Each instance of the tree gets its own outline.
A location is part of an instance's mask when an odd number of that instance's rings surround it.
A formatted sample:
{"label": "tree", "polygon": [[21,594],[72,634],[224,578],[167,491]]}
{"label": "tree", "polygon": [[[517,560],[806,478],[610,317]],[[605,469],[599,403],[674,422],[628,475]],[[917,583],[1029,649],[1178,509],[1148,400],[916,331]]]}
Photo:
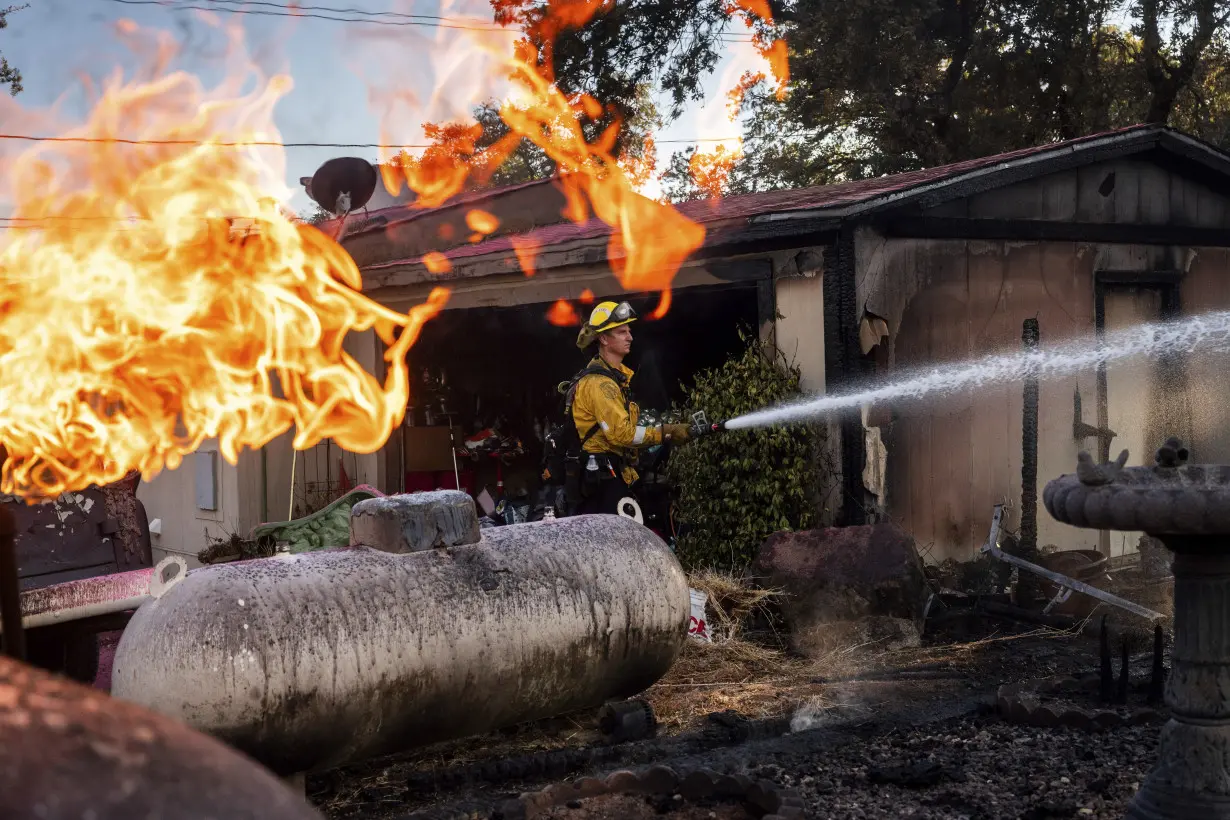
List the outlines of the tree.
{"label": "tree", "polygon": [[[620,125],[613,153],[630,174],[644,176],[653,171],[652,131],[681,114],[688,102],[703,97],[703,81],[719,62],[734,6],[725,0],[621,0],[617,3],[586,0],[491,0],[495,22],[522,29],[524,50],[567,99],[578,100],[586,95],[602,104],[601,114],[583,122],[584,137],[592,143],[614,122]],[[424,166],[418,181],[429,180],[420,187],[448,191],[447,178],[462,165],[472,171],[464,186],[471,190],[545,178],[555,173],[556,163],[531,141],[522,139],[509,155],[501,149],[510,131],[493,100],[474,111],[479,130],[470,123],[438,123],[427,126],[429,148],[419,157],[404,155],[396,161],[412,168]],[[667,112],[660,112],[653,96],[664,91],[670,103]]]}
{"label": "tree", "polygon": [[[1230,53],[1225,32],[1230,3],[1213,0],[1102,0],[901,0],[795,0],[780,15],[776,30],[789,43],[791,83],[784,102],[756,87],[748,93],[744,161],[730,173],[730,191],[826,183],[934,166],[1143,122],[1168,122],[1224,145],[1230,123]],[[683,198],[698,193],[682,174],[687,162],[672,162],[668,190]]]}
{"label": "tree", "polygon": [[[19,70],[8,63],[6,58],[0,53],[0,86],[8,85],[10,94],[15,96],[23,90],[22,76]],[[29,4],[21,6],[10,6],[0,9],[0,31],[8,27],[8,15],[27,8]]]}
{"label": "tree", "polygon": [[623,0],[598,4],[584,0],[491,0],[497,23],[520,25],[542,62],[550,64],[554,79],[565,93],[587,93],[607,105],[630,107],[619,113],[630,115],[645,86],[656,86],[666,93],[671,101],[668,118],[678,118],[689,101],[703,98],[703,80],[718,64],[724,47],[723,38],[731,22],[731,4],[722,0]]}
{"label": "tree", "polygon": [[[512,131],[500,117],[498,105],[493,101],[479,106],[473,111],[474,123],[427,124],[423,130],[430,146],[417,156],[404,152],[389,161],[407,168],[422,202],[429,206],[438,204],[455,190],[457,175],[468,173],[463,190],[480,190],[547,178],[556,172],[556,163],[538,146],[527,139],[520,139],[510,153],[503,149]],[[650,170],[653,155],[651,133],[663,125],[648,86],[642,86],[632,99],[623,101],[619,107],[626,118],[621,123],[618,159],[626,171],[643,175]],[[604,117],[582,123],[582,129],[588,142],[595,141],[610,119]]]}

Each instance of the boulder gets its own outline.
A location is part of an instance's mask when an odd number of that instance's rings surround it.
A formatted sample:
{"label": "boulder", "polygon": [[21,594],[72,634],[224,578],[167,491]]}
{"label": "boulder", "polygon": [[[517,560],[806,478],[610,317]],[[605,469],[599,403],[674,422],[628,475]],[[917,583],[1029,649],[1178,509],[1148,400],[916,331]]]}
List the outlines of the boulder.
{"label": "boulder", "polygon": [[919,644],[925,609],[931,590],[911,536],[895,525],[883,523],[863,526],[829,528],[773,535],[765,542],[751,568],[761,586],[783,590],[785,596],[781,606],[795,651],[814,658],[852,643],[874,642],[887,649]]}

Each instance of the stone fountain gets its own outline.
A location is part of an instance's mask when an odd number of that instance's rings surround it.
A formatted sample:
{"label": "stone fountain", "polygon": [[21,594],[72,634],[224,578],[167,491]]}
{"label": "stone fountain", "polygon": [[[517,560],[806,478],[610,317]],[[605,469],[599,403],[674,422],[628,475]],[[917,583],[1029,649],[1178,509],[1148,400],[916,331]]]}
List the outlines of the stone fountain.
{"label": "stone fountain", "polygon": [[1114,462],[1097,466],[1086,452],[1079,454],[1077,472],[1049,482],[1042,496],[1047,510],[1058,521],[1082,528],[1144,532],[1160,540],[1174,555],[1174,645],[1164,699],[1173,716],[1162,729],[1157,763],[1128,808],[1127,816],[1136,820],[1168,820],[1181,818],[1230,819],[1230,466],[1187,464],[1188,451],[1173,437],[1157,451],[1154,466],[1126,467],[1127,450]]}

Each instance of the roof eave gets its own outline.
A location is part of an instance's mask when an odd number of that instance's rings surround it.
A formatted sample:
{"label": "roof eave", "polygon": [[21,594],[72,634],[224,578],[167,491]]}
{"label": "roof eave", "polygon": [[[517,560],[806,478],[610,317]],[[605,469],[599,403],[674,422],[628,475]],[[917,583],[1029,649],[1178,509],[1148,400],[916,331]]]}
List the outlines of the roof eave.
{"label": "roof eave", "polygon": [[[1230,176],[1230,160],[1218,150],[1159,125],[1060,147],[972,170],[949,177],[842,206],[770,213],[752,217],[751,222],[789,221],[825,217],[845,220],[915,204],[936,205],[946,201],[1017,181],[1016,176],[1026,178],[1036,175],[1038,166],[1052,166],[1047,170],[1061,170],[1085,163],[1084,156],[1092,153],[1102,155],[1109,152],[1117,155],[1134,153],[1158,146],[1164,138],[1183,139],[1191,152],[1201,151],[1212,164],[1224,166],[1226,175]],[[1098,160],[1111,157],[1097,156]]]}

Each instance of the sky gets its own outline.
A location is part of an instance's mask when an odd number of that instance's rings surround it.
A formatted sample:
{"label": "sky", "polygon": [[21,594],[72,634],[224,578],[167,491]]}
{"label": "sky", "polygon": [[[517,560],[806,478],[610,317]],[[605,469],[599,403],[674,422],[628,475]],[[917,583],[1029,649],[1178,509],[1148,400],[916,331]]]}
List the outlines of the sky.
{"label": "sky", "polygon": [[[242,25],[248,52],[264,72],[289,74],[294,87],[275,107],[275,122],[283,142],[368,143],[422,143],[421,123],[466,113],[470,102],[501,92],[490,81],[492,64],[472,47],[460,49],[464,38],[482,38],[491,43],[512,40],[508,34],[466,31],[430,25],[376,25],[307,18],[221,13],[215,19],[229,25]],[[286,0],[241,5],[207,0],[135,0],[24,0],[30,7],[9,16],[9,27],[0,32],[0,52],[23,73],[24,90],[15,101],[26,110],[56,107],[63,120],[81,121],[91,104],[82,79],[98,83],[119,68],[128,77],[141,70],[146,61],[123,46],[116,27],[125,18],[143,28],[169,31],[180,45],[176,66],[197,75],[210,86],[224,77],[225,37],[196,10],[173,8],[186,5],[279,13]],[[727,46],[732,49],[707,84],[707,99],[657,134],[659,141],[735,135],[739,129],[725,120],[723,91],[759,59],[746,46]],[[490,16],[487,0],[300,0],[305,5],[442,16],[454,20],[466,14]],[[285,181],[294,194],[287,204],[297,213],[313,207],[297,181],[334,156],[352,155],[377,160],[378,149],[286,148]],[[658,168],[665,168],[670,153],[684,145],[661,146]],[[644,193],[657,193],[652,184]]]}

